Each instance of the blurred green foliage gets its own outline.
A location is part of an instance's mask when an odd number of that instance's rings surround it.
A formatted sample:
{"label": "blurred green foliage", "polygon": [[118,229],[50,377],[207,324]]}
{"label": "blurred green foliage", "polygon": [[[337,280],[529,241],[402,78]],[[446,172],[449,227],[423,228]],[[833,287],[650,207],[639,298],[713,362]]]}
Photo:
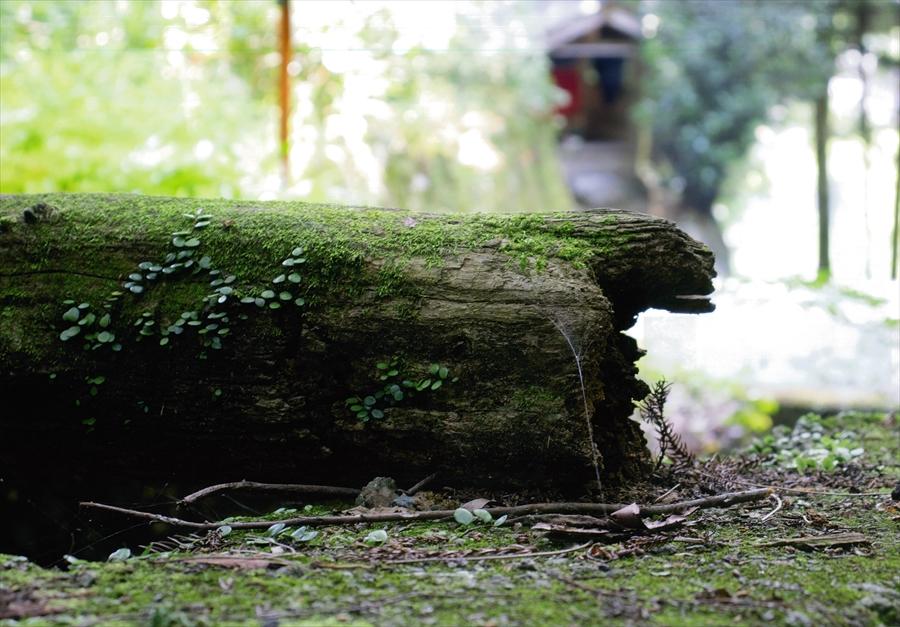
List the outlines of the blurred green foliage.
{"label": "blurred green foliage", "polygon": [[765,464],[795,469],[801,473],[818,470],[831,471],[854,462],[863,456],[865,452],[860,434],[853,429],[843,428],[844,424],[852,424],[878,421],[880,415],[855,412],[847,412],[834,417],[823,419],[819,414],[807,413],[800,417],[792,428],[782,425],[775,427],[771,433],[757,439],[748,447],[747,452],[756,453]]}
{"label": "blurred green foliage", "polygon": [[[277,133],[278,4],[273,0],[250,2],[195,1],[177,2],[133,1],[4,0],[0,5],[0,190],[6,193],[56,191],[124,191],[176,195],[258,198],[295,197],[316,201],[405,206],[412,209],[529,211],[568,208],[571,202],[555,158],[555,131],[551,113],[556,97],[542,53],[502,41],[495,49],[484,49],[485,35],[516,19],[515,6],[466,3],[466,9],[481,11],[475,23],[459,18],[446,48],[398,47],[397,9],[370,3],[351,6],[334,20],[317,20],[317,11],[330,10],[329,4],[294,3],[294,62],[292,66],[292,173],[285,187],[279,171]],[[339,36],[333,49],[322,43],[337,32]],[[345,46],[342,64],[333,58]]]}
{"label": "blurred green foliage", "polygon": [[642,101],[638,109],[638,122],[652,126],[655,155],[668,167],[667,179],[686,207],[709,215],[731,165],[745,156],[753,141],[755,127],[766,119],[771,106],[793,98],[810,99],[822,91],[833,71],[834,57],[825,37],[838,3],[828,0],[815,3],[746,1],[742,2],[696,2],[684,0],[668,0],[643,3],[644,10],[658,17],[660,26],[656,36],[645,41],[642,51],[647,70]]}
{"label": "blurred green foliage", "polygon": [[[0,188],[6,193],[60,191],[134,191],[178,195],[236,195],[239,175],[238,144],[266,131],[259,120],[264,113],[263,103],[251,99],[247,85],[230,77],[227,61],[196,54],[192,65],[177,67],[161,48],[165,22],[156,3],[2,2],[0,8],[3,47],[0,51],[0,161]],[[209,159],[198,159],[193,151],[204,138],[213,142],[216,151]]]}

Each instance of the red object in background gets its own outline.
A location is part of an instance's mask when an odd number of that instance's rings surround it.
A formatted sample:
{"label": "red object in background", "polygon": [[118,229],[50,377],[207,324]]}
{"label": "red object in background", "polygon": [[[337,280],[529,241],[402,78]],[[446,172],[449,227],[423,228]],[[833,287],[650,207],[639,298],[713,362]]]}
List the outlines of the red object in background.
{"label": "red object in background", "polygon": [[554,67],[552,71],[554,80],[557,86],[564,90],[569,94],[570,100],[568,104],[557,108],[556,112],[569,118],[578,113],[582,105],[580,73],[576,65],[569,67]]}

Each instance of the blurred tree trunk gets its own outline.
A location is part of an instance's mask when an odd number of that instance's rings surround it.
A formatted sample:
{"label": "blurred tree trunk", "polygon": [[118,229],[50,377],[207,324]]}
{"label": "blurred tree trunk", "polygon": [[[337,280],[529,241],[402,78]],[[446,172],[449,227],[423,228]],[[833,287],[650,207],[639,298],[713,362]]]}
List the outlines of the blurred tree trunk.
{"label": "blurred tree trunk", "polygon": [[[897,169],[895,186],[894,214],[893,235],[892,240],[891,271],[890,275],[892,279],[896,279],[898,275],[898,248],[900,248],[900,148],[898,148],[896,159]],[[900,124],[898,124],[898,132],[900,132]]]}
{"label": "blurred tree trunk", "polygon": [[653,137],[649,124],[637,129],[636,147],[634,161],[634,171],[646,194],[647,200],[647,210],[650,214],[669,219],[674,221],[691,236],[709,246],[715,256],[715,269],[719,275],[730,275],[730,252],[724,238],[722,227],[715,218],[712,208],[712,200],[705,202],[691,203],[665,187],[653,158]]}
{"label": "blurred tree trunk", "polygon": [[871,163],[870,159],[871,139],[871,126],[868,118],[867,107],[870,85],[868,71],[866,66],[868,50],[865,41],[865,35],[870,31],[871,11],[869,0],[859,0],[855,6],[856,16],[855,46],[860,53],[857,67],[857,71],[862,87],[859,104],[858,130],[863,146],[863,161],[864,173],[862,206],[866,240],[865,255],[865,273],[867,278],[871,278],[871,233],[869,221],[869,191]]}
{"label": "blurred tree trunk", "polygon": [[828,125],[828,92],[827,85],[820,96],[815,102],[815,147],[817,171],[818,240],[818,274],[820,278],[827,278],[831,273],[830,258],[830,236],[829,232],[830,214],[827,163],[827,146],[829,130]]}

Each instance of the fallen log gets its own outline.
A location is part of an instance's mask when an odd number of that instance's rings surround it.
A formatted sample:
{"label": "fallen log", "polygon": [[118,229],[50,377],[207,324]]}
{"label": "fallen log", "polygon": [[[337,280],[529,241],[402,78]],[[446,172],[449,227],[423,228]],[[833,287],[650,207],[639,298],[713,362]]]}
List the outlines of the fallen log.
{"label": "fallen log", "polygon": [[709,250],[663,219],[617,210],[528,215],[423,215],[391,210],[280,202],[244,202],[80,194],[0,197],[0,391],[8,403],[0,421],[0,464],[11,467],[65,460],[130,474],[218,480],[247,476],[260,480],[361,484],[375,475],[389,475],[405,483],[435,471],[442,481],[503,485],[584,483],[593,477],[591,430],[604,480],[640,473],[647,461],[643,438],[629,416],[648,388],[636,378],[635,361],[643,352],[622,332],[648,307],[695,313],[711,310],[713,258]]}

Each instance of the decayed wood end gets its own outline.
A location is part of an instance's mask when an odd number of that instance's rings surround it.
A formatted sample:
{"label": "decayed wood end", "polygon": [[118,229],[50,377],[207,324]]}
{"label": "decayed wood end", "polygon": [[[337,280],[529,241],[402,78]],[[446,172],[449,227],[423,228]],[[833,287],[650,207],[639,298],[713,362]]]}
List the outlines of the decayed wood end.
{"label": "decayed wood end", "polygon": [[[616,210],[524,216],[422,215],[395,211],[300,204],[186,200],[122,195],[7,196],[0,200],[0,301],[5,309],[0,324],[0,390],[17,405],[0,420],[5,440],[23,444],[2,450],[2,461],[22,464],[39,451],[56,450],[71,460],[87,458],[122,468],[161,469],[194,477],[363,481],[381,473],[412,481],[436,470],[445,482],[506,485],[538,484],[576,485],[592,478],[584,399],[570,341],[578,353],[589,414],[608,480],[641,472],[645,457],[643,438],[629,417],[633,403],[647,392],[633,365],[642,352],[623,331],[649,306],[687,312],[709,311],[713,254],[665,220]],[[200,206],[213,218],[197,250],[236,278],[234,296],[259,294],[281,270],[279,263],[297,245],[306,249],[301,292],[308,302],[298,310],[267,311],[234,303],[230,335],[221,351],[205,351],[187,332],[162,349],[157,340],[136,342],[130,321],[148,311],[162,327],[197,305],[210,288],[206,274],[168,280],[136,297],[124,297],[111,308],[122,351],[87,351],[59,340],[65,298],[99,304],[141,261],[161,259],[170,245],[170,233],[184,227],[182,215]],[[397,356],[408,377],[427,377],[430,364],[439,363],[451,372],[442,388],[385,407],[383,418],[360,422],[344,401],[382,388],[375,365]],[[42,202],[53,209],[39,220],[26,222],[22,213]],[[84,377],[105,376],[97,396],[90,396]]]}

